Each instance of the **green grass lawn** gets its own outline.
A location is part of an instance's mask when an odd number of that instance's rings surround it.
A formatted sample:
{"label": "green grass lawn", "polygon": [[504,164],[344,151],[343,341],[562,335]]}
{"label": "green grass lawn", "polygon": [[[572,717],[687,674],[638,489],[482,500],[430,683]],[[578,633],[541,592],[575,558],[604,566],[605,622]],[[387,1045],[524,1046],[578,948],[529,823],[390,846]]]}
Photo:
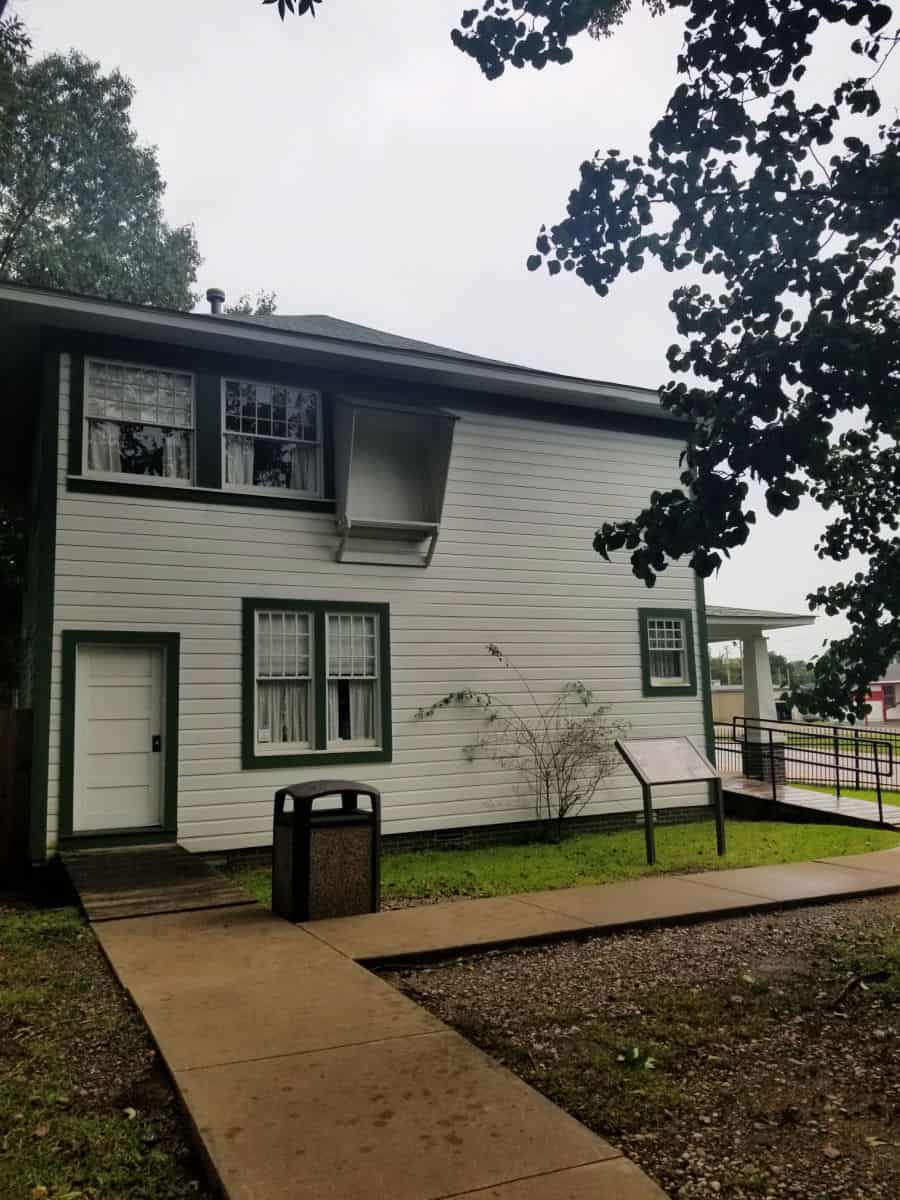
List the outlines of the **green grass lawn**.
{"label": "green grass lawn", "polygon": [[74,908],[46,910],[0,910],[0,1196],[7,1200],[210,1200],[197,1162],[193,1159],[172,1088],[159,1068],[147,1031],[110,972],[92,932]]}
{"label": "green grass lawn", "polygon": [[[867,800],[877,803],[877,794],[875,790],[861,789],[849,789],[841,786],[841,797],[855,798]],[[900,793],[894,792],[882,791],[883,804],[900,807]],[[797,784],[809,790],[834,795],[835,789],[826,785],[810,784]]]}
{"label": "green grass lawn", "polygon": [[[891,831],[767,822],[727,822],[728,854],[720,860],[716,854],[713,822],[656,828],[658,865],[650,869],[646,863],[642,830],[574,836],[557,845],[543,843],[464,850],[430,851],[384,855],[382,862],[382,895],[385,899],[499,895],[629,879],[645,875],[781,863],[877,850],[900,845],[900,834]],[[236,870],[235,877],[263,903],[270,903],[271,885],[269,868]]]}

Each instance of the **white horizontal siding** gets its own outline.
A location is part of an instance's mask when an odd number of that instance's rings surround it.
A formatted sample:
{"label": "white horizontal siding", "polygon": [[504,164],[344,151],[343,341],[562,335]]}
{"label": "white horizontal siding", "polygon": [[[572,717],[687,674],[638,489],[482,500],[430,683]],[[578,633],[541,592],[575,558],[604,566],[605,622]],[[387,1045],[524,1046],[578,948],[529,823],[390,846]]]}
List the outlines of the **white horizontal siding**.
{"label": "white horizontal siding", "polygon": [[[527,819],[534,813],[516,778],[490,758],[467,762],[462,750],[482,726],[476,713],[453,710],[419,721],[416,712],[447,692],[468,686],[512,693],[516,681],[484,652],[487,641],[497,641],[522,669],[539,699],[550,699],[562,683],[581,678],[635,734],[703,734],[701,698],[642,698],[637,607],[694,607],[693,576],[687,569],[669,569],[650,593],[632,577],[626,558],[607,565],[591,549],[592,534],[601,521],[633,515],[654,488],[670,487],[677,479],[678,446],[672,440],[465,412],[458,421],[441,536],[429,569],[337,564],[334,519],[329,515],[128,497],[97,497],[66,491],[69,367],[65,358],[61,377],[59,466],[48,842],[56,841],[59,779],[61,632],[68,628],[180,632],[179,838],[190,849],[209,850],[269,844],[273,790],[287,782],[335,772],[335,768],[241,769],[241,600],[247,596],[388,602],[391,606],[394,762],[345,767],[383,789],[385,833]],[[640,793],[627,771],[617,770],[587,811],[628,811],[640,808]],[[656,796],[658,806],[706,802],[703,788],[676,786]]]}

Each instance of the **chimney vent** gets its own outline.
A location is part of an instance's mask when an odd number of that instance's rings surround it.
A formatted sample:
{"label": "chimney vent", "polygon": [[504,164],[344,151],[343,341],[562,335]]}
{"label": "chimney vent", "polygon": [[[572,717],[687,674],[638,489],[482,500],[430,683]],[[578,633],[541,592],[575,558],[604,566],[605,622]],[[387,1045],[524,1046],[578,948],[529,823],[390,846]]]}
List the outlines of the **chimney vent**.
{"label": "chimney vent", "polygon": [[222,313],[225,300],[225,294],[223,290],[218,288],[209,288],[206,293],[206,298],[210,305],[210,310],[213,315],[219,315]]}

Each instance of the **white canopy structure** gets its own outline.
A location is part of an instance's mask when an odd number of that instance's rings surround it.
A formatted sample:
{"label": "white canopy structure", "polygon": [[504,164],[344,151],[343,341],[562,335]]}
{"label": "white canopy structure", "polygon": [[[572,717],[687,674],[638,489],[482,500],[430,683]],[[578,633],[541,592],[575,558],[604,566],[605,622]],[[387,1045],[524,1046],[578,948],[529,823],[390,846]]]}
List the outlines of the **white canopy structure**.
{"label": "white canopy structure", "polygon": [[[744,716],[751,720],[773,721],[777,719],[774,690],[770,670],[767,631],[811,625],[816,620],[813,615],[707,605],[707,637],[710,643],[725,641],[741,641],[743,654]],[[750,741],[763,735],[751,725],[745,732]]]}

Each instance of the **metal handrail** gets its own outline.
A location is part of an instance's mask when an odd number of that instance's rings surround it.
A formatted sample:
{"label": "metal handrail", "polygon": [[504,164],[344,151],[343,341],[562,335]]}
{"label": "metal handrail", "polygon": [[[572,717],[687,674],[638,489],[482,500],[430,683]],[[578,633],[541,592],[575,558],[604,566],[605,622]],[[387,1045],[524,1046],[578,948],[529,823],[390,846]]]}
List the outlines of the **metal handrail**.
{"label": "metal handrail", "polygon": [[[772,786],[773,800],[777,801],[776,744],[779,748],[778,757],[786,764],[824,765],[833,770],[836,799],[840,799],[841,767],[846,764],[858,790],[864,777],[874,779],[880,823],[884,826],[882,779],[892,779],[894,772],[894,741],[890,736],[862,734],[854,727],[834,725],[817,725],[789,720],[763,719],[734,716],[731,723],[732,739],[737,744],[749,743],[768,744],[768,762]],[[803,737],[804,744],[799,746],[789,740],[791,733]],[[804,758],[803,753],[811,755],[825,755],[826,759]],[[754,731],[764,737],[747,737]]]}

